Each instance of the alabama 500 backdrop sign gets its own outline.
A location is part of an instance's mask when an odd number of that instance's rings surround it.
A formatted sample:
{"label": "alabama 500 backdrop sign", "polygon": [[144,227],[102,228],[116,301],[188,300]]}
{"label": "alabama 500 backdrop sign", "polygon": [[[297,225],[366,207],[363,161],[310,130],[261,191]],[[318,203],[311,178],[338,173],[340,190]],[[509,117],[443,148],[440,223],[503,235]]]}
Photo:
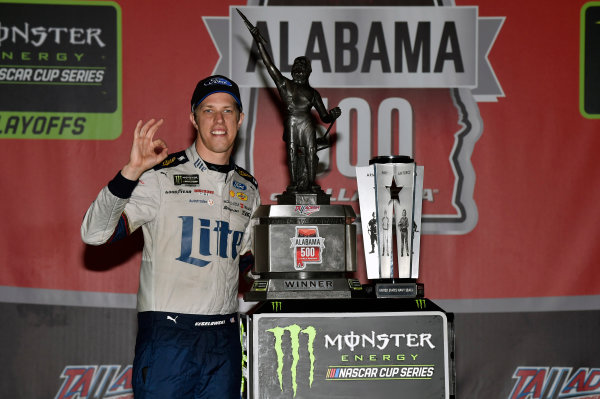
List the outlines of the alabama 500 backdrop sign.
{"label": "alabama 500 backdrop sign", "polygon": [[0,7],[0,122],[0,138],[23,139],[113,139],[119,136],[121,131],[121,18],[118,4],[106,1],[54,1],[38,0],[15,2],[0,0]]}
{"label": "alabama 500 backdrop sign", "polygon": [[[259,174],[273,169],[273,164],[255,161],[264,158],[266,149],[272,157],[272,145],[279,145],[281,156],[275,155],[282,171],[286,169],[285,154],[281,140],[281,123],[277,110],[277,98],[268,90],[256,90],[272,84],[262,63],[257,61],[256,46],[236,8],[243,12],[265,38],[275,63],[281,71],[289,77],[293,58],[306,55],[312,62],[311,85],[319,89],[328,107],[339,106],[343,111],[335,126],[335,143],[333,147],[318,153],[321,162],[320,185],[333,196],[331,201],[357,204],[355,166],[366,166],[373,156],[395,154],[414,156],[419,163],[426,165],[425,210],[423,220],[423,233],[461,234],[471,231],[477,223],[477,207],[473,198],[475,175],[470,159],[476,142],[482,133],[477,100],[494,100],[503,94],[486,57],[503,22],[503,17],[480,17],[476,6],[431,7],[420,7],[303,7],[297,6],[231,7],[229,19],[204,18],[222,57],[214,71],[230,76],[246,89],[247,99],[258,100],[258,107],[250,110],[244,153],[254,152],[254,159],[246,159]],[[263,184],[262,196],[271,201],[286,187],[287,175],[275,175],[281,179]]]}

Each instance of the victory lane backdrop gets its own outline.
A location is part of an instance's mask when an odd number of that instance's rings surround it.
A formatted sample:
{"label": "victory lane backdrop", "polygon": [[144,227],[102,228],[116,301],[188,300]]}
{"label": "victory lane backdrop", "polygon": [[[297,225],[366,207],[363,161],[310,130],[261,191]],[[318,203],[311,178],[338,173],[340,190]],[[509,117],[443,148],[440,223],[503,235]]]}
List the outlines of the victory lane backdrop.
{"label": "victory lane backdrop", "polygon": [[[388,141],[388,153],[395,153],[408,132],[412,133],[415,161],[425,167],[424,220],[431,221],[421,240],[421,277],[427,297],[456,313],[457,381],[458,397],[583,397],[598,393],[596,360],[593,337],[598,335],[599,261],[597,196],[599,135],[595,15],[600,3],[583,1],[517,2],[461,1],[432,4],[420,1],[385,3],[403,21],[401,5],[415,7],[475,7],[479,29],[472,36],[488,31],[488,49],[477,54],[487,60],[501,89],[495,96],[477,96],[477,88],[316,86],[329,108],[340,105],[343,114],[331,130],[337,142],[331,150],[318,152],[323,164],[317,182],[332,194],[332,203],[350,204],[359,212],[352,167],[382,152]],[[287,6],[288,2],[224,2],[214,3],[125,0],[121,1],[0,1],[0,10],[24,8],[27,13],[0,14],[0,68],[91,71],[105,71],[102,85],[81,86],[0,84],[0,133],[3,160],[0,301],[11,322],[4,325],[0,347],[3,397],[36,397],[130,395],[127,369],[133,357],[134,310],[142,242],[140,233],[123,242],[98,248],[86,247],[78,237],[84,212],[99,191],[127,161],[135,125],[139,119],[165,118],[158,135],[166,141],[171,152],[186,148],[195,137],[189,122],[189,99],[197,80],[248,54],[230,54],[231,43],[249,38],[232,36],[230,24],[243,24],[229,6]],[[243,101],[247,115],[236,156],[257,178],[264,203],[275,203],[273,195],[283,191],[288,182],[278,94],[271,88],[239,84],[248,95]],[[335,40],[325,32],[289,38],[289,62],[312,44],[314,79],[335,75]],[[370,34],[372,73],[382,72],[384,42],[393,69],[398,46],[384,24],[380,34],[372,20],[368,31],[358,31],[357,53],[363,63]],[[22,30],[36,27],[73,29],[73,43],[66,45],[70,36],[49,35],[41,48],[31,43],[41,38],[30,32],[28,44],[17,32],[13,44],[11,26]],[[290,4],[318,17],[318,7],[379,7],[375,2],[315,4],[298,0]],[[278,66],[284,30],[269,32]],[[430,37],[431,67],[433,71],[440,37]],[[88,64],[75,64],[80,53],[97,56]],[[501,19],[495,33],[482,27],[493,18]],[[332,62],[334,72],[324,70],[324,47]],[[86,8],[70,18],[64,7]],[[409,21],[409,34],[414,43],[417,25]],[[93,127],[93,136],[70,134]],[[359,236],[359,269],[363,269],[362,242]],[[37,378],[25,380],[24,370],[32,370]],[[93,38],[100,28],[103,48]],[[88,46],[79,29],[90,33]],[[444,220],[456,220],[468,216],[451,227]],[[97,79],[82,71],[81,79]],[[104,338],[89,331],[106,331]],[[422,54],[416,69],[424,68]]]}

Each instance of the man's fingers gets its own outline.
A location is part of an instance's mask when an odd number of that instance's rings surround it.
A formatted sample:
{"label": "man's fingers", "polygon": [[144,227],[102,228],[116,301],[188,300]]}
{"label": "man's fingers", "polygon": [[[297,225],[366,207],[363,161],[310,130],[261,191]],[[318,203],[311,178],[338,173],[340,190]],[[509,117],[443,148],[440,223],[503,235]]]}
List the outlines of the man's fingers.
{"label": "man's fingers", "polygon": [[136,125],[135,129],[134,130],[134,137],[138,137],[140,134],[142,124],[142,120],[139,120]]}
{"label": "man's fingers", "polygon": [[161,139],[156,139],[158,140],[154,140],[153,143],[154,150],[156,154],[159,154],[164,151],[167,150],[167,144]]}
{"label": "man's fingers", "polygon": [[153,141],[154,146],[156,147],[167,148],[166,142],[163,140],[161,139],[157,139]]}
{"label": "man's fingers", "polygon": [[136,128],[136,135],[141,138],[147,138],[152,139],[152,138],[158,129],[163,123],[163,119],[156,121],[155,119],[151,119],[140,127],[141,121],[137,123],[139,124]]}
{"label": "man's fingers", "polygon": [[147,138],[148,136],[151,140],[158,129],[163,123],[163,119],[160,119],[160,120],[151,126],[149,128],[147,136]]}
{"label": "man's fingers", "polygon": [[149,130],[154,123],[155,123],[155,119],[149,119],[142,127],[139,133],[140,137],[146,137],[148,134]]}

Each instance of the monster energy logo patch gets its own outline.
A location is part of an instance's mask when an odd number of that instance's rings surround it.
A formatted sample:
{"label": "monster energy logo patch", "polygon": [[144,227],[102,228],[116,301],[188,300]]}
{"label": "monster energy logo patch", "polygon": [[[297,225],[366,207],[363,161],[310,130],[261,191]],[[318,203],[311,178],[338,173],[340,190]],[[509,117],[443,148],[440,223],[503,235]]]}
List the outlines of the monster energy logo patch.
{"label": "monster energy logo patch", "polygon": [[297,369],[300,358],[300,333],[304,334],[307,338],[306,343],[306,350],[310,361],[309,378],[308,376],[309,387],[312,387],[314,376],[314,365],[315,361],[314,350],[314,341],[316,337],[316,328],[309,326],[303,329],[298,324],[294,324],[286,327],[276,327],[266,330],[274,335],[275,339],[274,347],[277,357],[277,374],[280,388],[283,393],[283,376],[284,360],[283,337],[286,331],[290,333],[290,345],[292,360],[290,368],[294,398],[297,392]]}
{"label": "monster energy logo patch", "polygon": [[416,299],[415,301],[418,309],[425,309],[426,307],[426,303],[425,299]]}
{"label": "monster energy logo patch", "polygon": [[174,184],[177,185],[198,185],[199,183],[199,175],[195,174],[196,175],[174,175]]}

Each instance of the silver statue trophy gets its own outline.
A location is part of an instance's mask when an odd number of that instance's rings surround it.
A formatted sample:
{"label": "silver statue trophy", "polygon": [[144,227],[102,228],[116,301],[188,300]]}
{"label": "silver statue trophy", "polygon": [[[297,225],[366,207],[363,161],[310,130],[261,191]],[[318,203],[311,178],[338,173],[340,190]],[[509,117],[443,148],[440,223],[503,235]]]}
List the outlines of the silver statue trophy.
{"label": "silver statue trophy", "polygon": [[353,223],[356,216],[351,206],[330,205],[330,198],[315,181],[318,162],[317,152],[330,146],[329,130],[321,137],[317,137],[317,128],[311,112],[314,107],[322,121],[330,124],[329,129],[342,112],[338,107],[327,110],[319,93],[308,84],[311,71],[310,60],[305,57],[296,57],[291,70],[291,79],[285,77],[275,65],[267,49],[267,41],[238,8],[239,14],[252,35],[254,46],[280,95],[284,125],[283,136],[287,152],[290,183],[284,193],[278,196],[277,205],[262,205],[254,214],[254,250],[255,262],[252,273],[259,276],[249,292],[245,293],[244,300],[335,298],[351,297],[353,291],[363,289],[359,281],[345,277],[348,272],[356,271],[356,227]]}
{"label": "silver statue trophy", "polygon": [[424,166],[417,166],[411,157],[405,156],[381,156],[372,159],[367,167],[356,167],[365,258],[368,279],[375,281],[375,289],[377,297],[415,297],[423,295],[423,285],[416,282],[419,276],[419,260]]}

